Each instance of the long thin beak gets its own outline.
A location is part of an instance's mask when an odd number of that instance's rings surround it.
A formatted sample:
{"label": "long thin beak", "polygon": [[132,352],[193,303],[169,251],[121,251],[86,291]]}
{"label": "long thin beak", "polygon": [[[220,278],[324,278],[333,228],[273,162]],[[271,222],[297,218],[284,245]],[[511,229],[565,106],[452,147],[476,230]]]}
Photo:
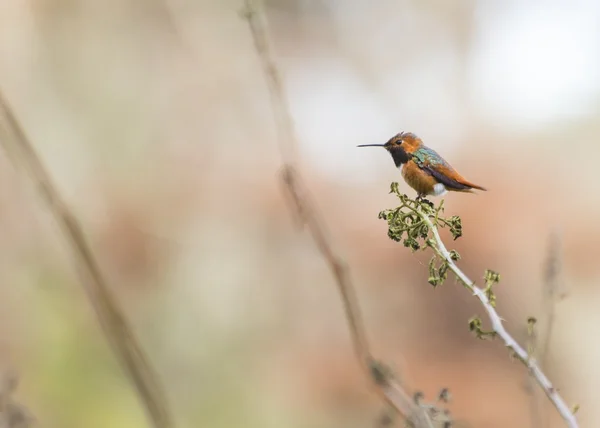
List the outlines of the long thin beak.
{"label": "long thin beak", "polygon": [[368,144],[364,145],[359,145],[356,147],[383,147],[386,145],[382,144]]}

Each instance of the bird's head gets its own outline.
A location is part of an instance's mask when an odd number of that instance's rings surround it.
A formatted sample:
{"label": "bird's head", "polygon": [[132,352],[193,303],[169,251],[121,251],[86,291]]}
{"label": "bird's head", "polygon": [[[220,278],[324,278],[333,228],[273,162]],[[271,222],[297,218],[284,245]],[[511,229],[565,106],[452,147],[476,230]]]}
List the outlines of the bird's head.
{"label": "bird's head", "polygon": [[409,132],[402,132],[395,135],[384,144],[374,144],[360,145],[357,147],[383,147],[391,154],[397,167],[409,161],[413,152],[423,145],[422,140],[414,134]]}

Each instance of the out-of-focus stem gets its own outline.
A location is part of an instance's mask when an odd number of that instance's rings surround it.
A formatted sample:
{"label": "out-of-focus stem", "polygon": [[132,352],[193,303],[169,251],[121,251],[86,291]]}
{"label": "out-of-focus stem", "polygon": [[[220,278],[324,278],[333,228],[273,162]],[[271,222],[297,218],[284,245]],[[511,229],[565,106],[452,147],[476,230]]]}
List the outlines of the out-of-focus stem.
{"label": "out-of-focus stem", "polygon": [[159,383],[158,378],[148,361],[122,311],[119,307],[96,260],[79,223],[74,215],[63,200],[58,190],[25,133],[2,94],[0,92],[0,140],[11,156],[17,167],[28,173],[61,230],[77,260],[77,268],[82,274],[82,282],[105,335],[136,390],[151,422],[157,428],[168,428],[172,426],[165,395]]}

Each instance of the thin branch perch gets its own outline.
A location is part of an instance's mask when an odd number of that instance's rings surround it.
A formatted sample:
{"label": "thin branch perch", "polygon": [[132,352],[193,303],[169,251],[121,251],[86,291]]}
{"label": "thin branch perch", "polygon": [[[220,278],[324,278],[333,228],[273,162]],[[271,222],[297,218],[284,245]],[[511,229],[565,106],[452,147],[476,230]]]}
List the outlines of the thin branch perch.
{"label": "thin branch perch", "polygon": [[[455,239],[462,235],[462,228],[459,217],[452,217],[448,220],[438,216],[443,208],[443,200],[437,209],[428,202],[419,202],[411,199],[399,192],[397,183],[392,183],[391,193],[395,193],[403,204],[396,209],[383,211],[380,216],[388,221],[390,237],[399,242],[405,232],[404,244],[414,249],[430,247],[444,262],[437,272],[432,260],[429,270],[435,272],[430,281],[434,286],[445,280],[448,268],[466,288],[470,290],[483,306],[492,325],[492,331],[486,332],[481,329],[481,322],[478,318],[471,320],[471,326],[476,332],[479,337],[498,336],[502,339],[506,347],[510,349],[516,358],[525,365],[569,427],[574,428],[579,427],[574,414],[547,377],[541,369],[538,363],[507,331],[504,327],[501,318],[495,310],[495,297],[491,290],[491,283],[498,280],[498,275],[490,272],[491,281],[485,289],[478,287],[454,262],[459,259],[458,253],[448,251],[439,234],[437,225],[448,226]],[[422,246],[416,239],[425,239],[426,246]]]}
{"label": "thin branch perch", "polygon": [[567,423],[569,427],[576,428],[578,425],[575,416],[545,374],[543,373],[535,359],[529,358],[527,353],[507,331],[504,327],[501,318],[491,304],[484,291],[480,288],[463,273],[454,262],[440,237],[437,229],[428,217],[422,211],[417,210],[427,225],[431,228],[437,247],[435,247],[437,254],[445,259],[452,271],[466,287],[472,291],[474,296],[480,301],[487,313],[493,329],[496,333],[504,342],[507,348],[514,352],[519,360],[523,362],[527,367],[547,396],[554,405],[562,417]]}

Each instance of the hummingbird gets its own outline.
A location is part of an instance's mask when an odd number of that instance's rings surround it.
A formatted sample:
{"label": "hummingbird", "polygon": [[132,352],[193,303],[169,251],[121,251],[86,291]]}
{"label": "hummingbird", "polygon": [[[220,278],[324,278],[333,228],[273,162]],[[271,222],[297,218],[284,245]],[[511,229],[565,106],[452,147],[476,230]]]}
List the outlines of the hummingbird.
{"label": "hummingbird", "polygon": [[423,199],[426,195],[443,196],[449,191],[465,192],[472,193],[472,189],[486,191],[486,189],[467,180],[462,176],[434,150],[424,145],[421,139],[413,133],[407,132],[402,132],[392,137],[384,144],[371,144],[361,145],[357,147],[384,147],[391,155],[397,168],[401,171],[402,176],[408,185],[417,191],[417,199]]}

